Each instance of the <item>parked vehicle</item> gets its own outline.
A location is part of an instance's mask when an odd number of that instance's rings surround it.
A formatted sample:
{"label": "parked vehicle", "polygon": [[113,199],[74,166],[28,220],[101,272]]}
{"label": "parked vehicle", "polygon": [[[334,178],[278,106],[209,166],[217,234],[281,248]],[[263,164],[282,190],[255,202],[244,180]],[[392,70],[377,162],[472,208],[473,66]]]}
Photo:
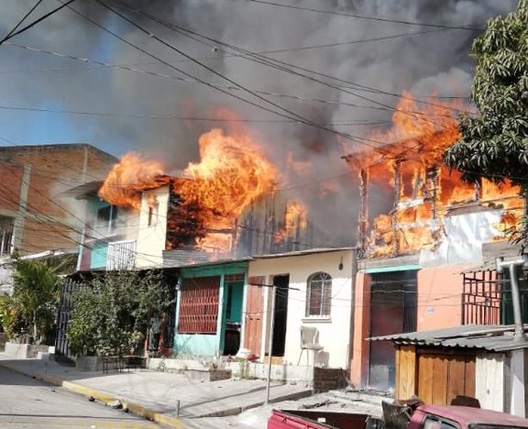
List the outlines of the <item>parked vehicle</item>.
{"label": "parked vehicle", "polygon": [[379,429],[384,428],[389,429],[481,429],[528,428],[528,419],[521,418],[504,413],[465,406],[454,406],[420,405],[411,415],[403,413],[400,419],[396,418],[383,421],[365,414],[324,411],[285,410],[274,410],[268,422],[268,429]]}

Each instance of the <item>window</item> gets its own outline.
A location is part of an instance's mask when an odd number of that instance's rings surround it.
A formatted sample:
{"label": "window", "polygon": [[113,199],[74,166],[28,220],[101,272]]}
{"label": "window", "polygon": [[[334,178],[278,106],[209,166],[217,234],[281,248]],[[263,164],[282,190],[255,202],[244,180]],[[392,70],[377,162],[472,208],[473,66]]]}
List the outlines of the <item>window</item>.
{"label": "window", "polygon": [[307,284],[306,312],[306,316],[330,316],[331,312],[332,279],[330,275],[326,273],[320,272],[311,275],[308,279]]}
{"label": "window", "polygon": [[459,429],[459,428],[458,424],[442,419],[441,419],[436,416],[428,416],[424,421],[423,425],[424,429]]}
{"label": "window", "polygon": [[4,217],[0,217],[0,257],[5,256],[10,256],[12,251],[12,247],[14,222],[14,218]]}
{"label": "window", "polygon": [[106,267],[107,270],[133,269],[135,267],[136,257],[136,241],[122,241],[120,242],[114,242],[108,244]]}
{"label": "window", "polygon": [[112,205],[107,206],[97,210],[96,224],[96,228],[107,229],[108,233],[111,233],[115,227],[118,211],[117,207]]}
{"label": "window", "polygon": [[181,283],[179,302],[178,329],[178,334],[216,334],[219,303],[220,276],[215,276],[211,277],[191,278],[184,278]]}

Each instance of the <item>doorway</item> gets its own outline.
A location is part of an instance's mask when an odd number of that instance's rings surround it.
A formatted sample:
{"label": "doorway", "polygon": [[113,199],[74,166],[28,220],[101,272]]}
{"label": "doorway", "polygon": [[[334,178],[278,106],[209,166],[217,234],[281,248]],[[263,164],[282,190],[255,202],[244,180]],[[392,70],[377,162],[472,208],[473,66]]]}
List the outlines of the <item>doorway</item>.
{"label": "doorway", "polygon": [[275,297],[275,305],[273,317],[273,331],[272,356],[283,357],[285,353],[286,332],[287,324],[288,299],[289,283],[289,275],[278,275],[273,277],[273,281]]}
{"label": "doorway", "polygon": [[261,352],[262,338],[264,302],[264,296],[263,292],[266,288],[263,286],[264,282],[264,276],[259,276],[257,277],[250,277],[247,289],[247,305],[245,317],[245,329],[244,344],[245,348],[249,349],[252,354],[256,355],[260,355]]}
{"label": "doorway", "polygon": [[[417,270],[410,270],[371,274],[370,321],[370,331],[369,336],[373,337],[412,332],[416,330],[417,320]],[[383,390],[395,387],[395,355],[393,345],[388,341],[370,341],[369,386]]]}

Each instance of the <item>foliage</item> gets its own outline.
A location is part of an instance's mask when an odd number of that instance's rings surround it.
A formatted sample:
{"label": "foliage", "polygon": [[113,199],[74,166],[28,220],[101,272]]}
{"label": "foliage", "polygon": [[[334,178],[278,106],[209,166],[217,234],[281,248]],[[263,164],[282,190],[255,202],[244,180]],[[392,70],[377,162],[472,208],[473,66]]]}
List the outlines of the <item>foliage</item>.
{"label": "foliage", "polygon": [[15,340],[20,335],[24,333],[27,329],[23,320],[20,315],[20,312],[18,307],[11,296],[5,295],[0,297],[0,322],[8,340]]}
{"label": "foliage", "polygon": [[150,315],[156,312],[160,314],[172,303],[172,296],[171,287],[161,274],[150,272],[143,274],[127,271],[110,272],[92,279],[76,295],[70,323],[67,332],[71,352],[75,354],[102,355],[114,355],[126,353],[132,349],[140,346],[141,341],[144,337]]}
{"label": "foliage", "polygon": [[[508,182],[520,187],[521,193],[528,201],[528,0],[520,0],[518,10],[506,16],[491,19],[484,33],[473,42],[472,54],[476,61],[476,67],[471,97],[478,111],[478,115],[466,115],[461,117],[459,125],[462,138],[445,152],[445,163],[462,172],[462,179],[471,183],[477,183],[483,178],[496,183]],[[528,219],[525,215],[511,233],[510,239],[515,242],[528,241]]]}
{"label": "foliage", "polygon": [[497,17],[490,20],[484,33],[473,42],[472,54],[476,61],[476,67],[471,97],[478,111],[478,115],[467,115],[462,117],[460,121],[461,140],[445,152],[445,160],[448,165],[461,171],[463,180],[476,184],[482,177],[499,184],[509,179],[512,184],[521,186],[523,192],[528,191],[528,4],[528,0],[521,0],[517,11],[503,17]]}
{"label": "foliage", "polygon": [[57,303],[59,298],[60,290],[60,278],[56,274],[53,267],[46,261],[29,260],[17,262],[17,270],[14,277],[14,288],[13,299],[22,317],[31,328],[31,334],[37,342],[45,338],[53,323]]}
{"label": "foliage", "polygon": [[75,260],[75,255],[67,255],[59,258],[37,259],[25,260],[16,256],[14,263],[16,270],[14,276],[14,288],[12,297],[3,301],[2,306],[2,323],[5,329],[11,331],[9,336],[13,339],[26,335],[31,335],[36,342],[40,343],[47,340],[54,341],[50,336],[53,328],[56,309],[60,294],[60,286],[62,281],[60,275],[71,271]]}

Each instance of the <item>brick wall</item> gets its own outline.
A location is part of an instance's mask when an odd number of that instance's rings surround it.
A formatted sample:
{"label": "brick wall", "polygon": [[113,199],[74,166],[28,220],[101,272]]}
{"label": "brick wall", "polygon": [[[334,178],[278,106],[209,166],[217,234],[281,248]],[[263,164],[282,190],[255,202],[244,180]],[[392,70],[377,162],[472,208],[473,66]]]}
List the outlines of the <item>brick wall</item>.
{"label": "brick wall", "polygon": [[348,386],[348,374],[346,370],[339,368],[324,368],[314,367],[314,377],[313,388],[315,392],[320,392],[344,388]]}
{"label": "brick wall", "polygon": [[[83,224],[83,212],[73,205],[74,199],[60,196],[65,191],[86,182],[104,179],[112,167],[117,162],[116,158],[87,144],[66,144],[60,145],[22,146],[0,148],[0,182],[3,188],[0,194],[0,214],[24,216],[23,230],[18,232],[20,253],[31,253],[54,249],[73,247],[79,243]],[[26,213],[22,214],[19,210],[21,190],[24,186],[28,187]],[[23,181],[24,167],[30,170],[25,174],[30,180]]]}

